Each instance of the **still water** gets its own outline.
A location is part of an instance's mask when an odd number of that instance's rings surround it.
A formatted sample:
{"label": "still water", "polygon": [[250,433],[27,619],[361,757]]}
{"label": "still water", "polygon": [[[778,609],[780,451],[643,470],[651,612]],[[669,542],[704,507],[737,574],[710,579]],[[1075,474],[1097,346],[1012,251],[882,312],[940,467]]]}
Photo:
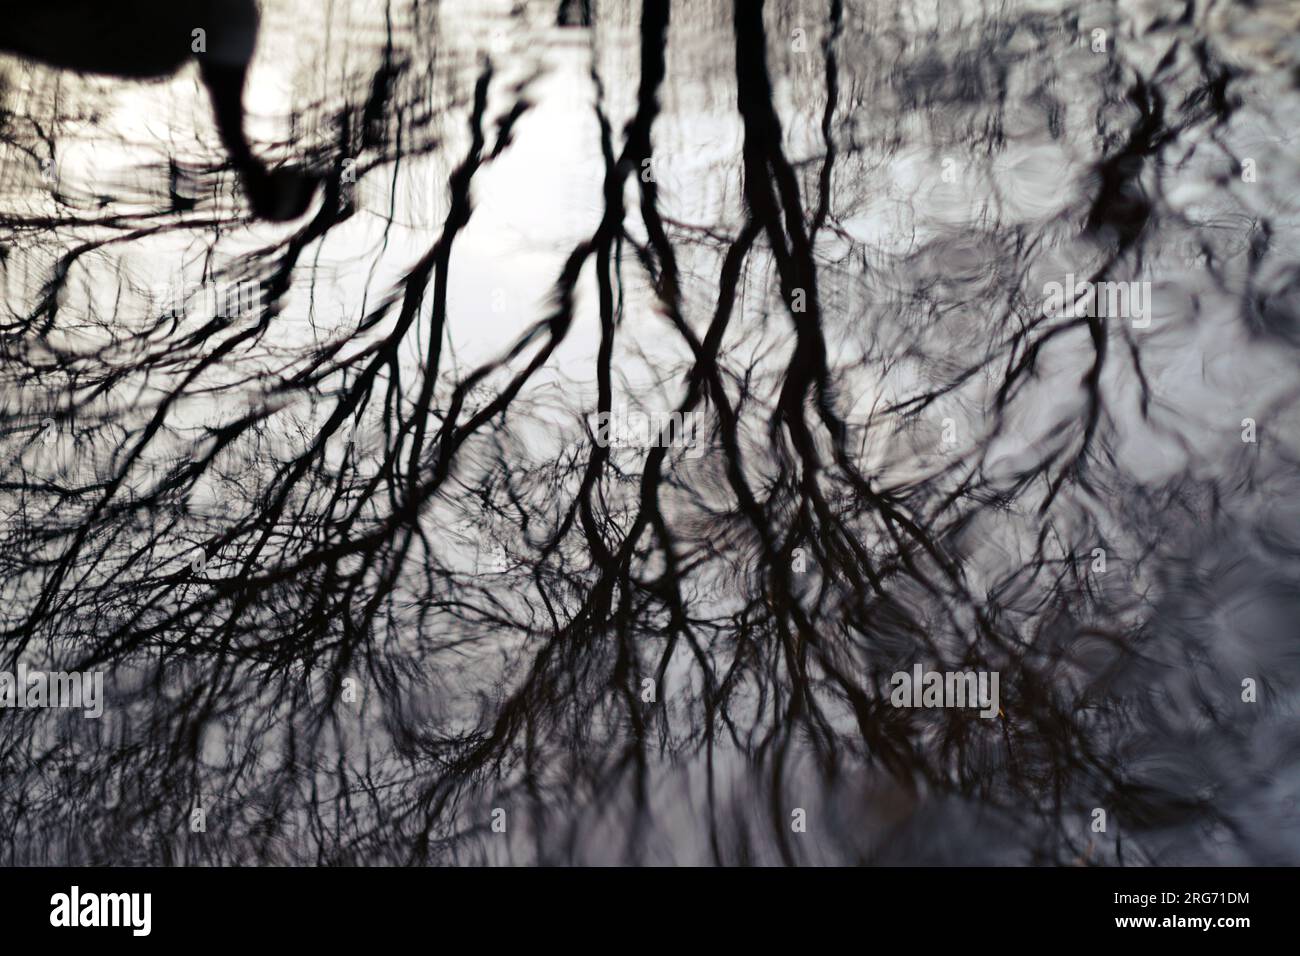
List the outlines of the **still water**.
{"label": "still water", "polygon": [[[19,702],[25,688],[0,673],[0,812],[9,863],[994,863],[1088,865],[1299,863],[1300,295],[1300,14],[1292,3],[841,0],[412,3],[400,0],[264,0],[259,25],[234,33],[177,3],[165,27],[79,44],[73,27],[43,60],[0,53],[0,599],[0,668],[103,675],[103,714]],[[47,23],[0,23],[0,48],[32,52]],[[219,56],[248,70],[240,99],[222,93]]]}

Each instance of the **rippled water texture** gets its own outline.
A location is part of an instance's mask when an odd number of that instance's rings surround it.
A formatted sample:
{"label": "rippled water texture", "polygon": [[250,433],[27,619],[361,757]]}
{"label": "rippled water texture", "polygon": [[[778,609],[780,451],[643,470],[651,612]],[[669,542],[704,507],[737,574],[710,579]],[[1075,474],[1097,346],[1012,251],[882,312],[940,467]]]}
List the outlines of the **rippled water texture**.
{"label": "rippled water texture", "polygon": [[[1299,863],[1300,377],[1300,12],[1288,0],[1094,3],[882,0],[431,2],[265,0],[238,119],[218,126],[235,3],[168,3],[171,19],[89,25],[87,3],[49,0],[0,23],[0,48],[43,40],[63,67],[176,60],[142,77],[85,73],[0,53],[0,396],[0,671],[0,855],[9,863],[995,863],[1083,865]],[[103,714],[20,704],[19,669],[103,674]],[[898,688],[929,670],[997,678],[989,708]]]}

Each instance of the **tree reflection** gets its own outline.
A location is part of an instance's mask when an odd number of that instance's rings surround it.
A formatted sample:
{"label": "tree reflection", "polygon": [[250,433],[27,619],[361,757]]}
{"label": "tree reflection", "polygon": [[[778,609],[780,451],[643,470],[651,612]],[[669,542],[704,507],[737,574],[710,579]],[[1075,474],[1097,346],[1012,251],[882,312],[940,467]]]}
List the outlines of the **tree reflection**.
{"label": "tree reflection", "polygon": [[[1119,50],[1091,48],[1119,20],[978,4],[958,14],[913,3],[520,4],[500,16],[360,1],[324,5],[320,45],[352,54],[296,73],[290,138],[261,148],[321,177],[320,196],[300,221],[272,227],[251,218],[209,131],[207,151],[90,137],[142,161],[95,181],[65,171],[49,189],[35,177],[105,94],[6,59],[3,248],[2,608],[4,663],[107,672],[102,720],[32,709],[4,711],[1,814],[13,863],[946,862],[1077,864],[1294,861],[1290,632],[1300,545],[1294,508],[1294,257],[1278,239],[1294,227],[1294,164],[1268,135],[1296,104],[1286,72],[1247,73],[1178,1]],[[482,224],[490,178],[549,137],[537,117],[567,69],[599,158],[592,227],[521,218],[556,267],[540,303],[506,295],[492,348],[460,349],[493,321],[494,288],[535,261]],[[889,677],[913,667],[1000,674],[1000,714],[893,707]],[[1090,282],[1151,281],[1151,329],[1114,319],[1044,314],[1042,286],[1069,271]],[[703,456],[666,434],[614,445],[591,424],[632,409],[699,419]],[[177,276],[194,288],[258,288],[256,308],[173,308],[157,293]],[[305,13],[270,3],[264,33]],[[1245,180],[1244,161],[1264,157],[1272,175]],[[1236,421],[1250,417],[1265,437],[1242,441]],[[1236,342],[1241,361],[1216,363],[1214,351]]]}

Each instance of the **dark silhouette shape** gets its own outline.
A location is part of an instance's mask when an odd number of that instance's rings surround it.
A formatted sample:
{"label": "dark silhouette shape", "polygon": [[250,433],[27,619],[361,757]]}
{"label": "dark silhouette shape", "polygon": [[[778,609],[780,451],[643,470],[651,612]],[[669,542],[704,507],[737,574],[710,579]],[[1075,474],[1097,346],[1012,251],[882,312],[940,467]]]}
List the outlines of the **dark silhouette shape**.
{"label": "dark silhouette shape", "polygon": [[562,0],[557,16],[557,25],[561,27],[591,27],[591,19],[590,0]]}
{"label": "dark silhouette shape", "polygon": [[254,211],[259,217],[279,221],[297,218],[308,209],[317,184],[316,178],[291,169],[269,170],[254,156],[243,131],[242,93],[247,70],[256,46],[259,16],[254,0],[47,0],[7,11],[0,26],[0,49],[55,66],[77,71],[140,79],[164,77],[173,73],[194,57],[210,95],[218,130],[233,163],[242,178]]}

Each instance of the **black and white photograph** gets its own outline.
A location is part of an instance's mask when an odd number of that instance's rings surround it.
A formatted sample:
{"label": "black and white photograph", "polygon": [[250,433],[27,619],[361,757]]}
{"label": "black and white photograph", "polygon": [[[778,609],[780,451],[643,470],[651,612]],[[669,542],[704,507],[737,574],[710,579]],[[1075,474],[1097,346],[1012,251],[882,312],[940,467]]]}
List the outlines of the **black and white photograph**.
{"label": "black and white photograph", "polygon": [[[440,886],[565,896],[565,912],[611,908],[601,884],[668,888],[706,869],[711,894],[761,868],[786,887],[840,886],[882,920],[936,892],[914,918],[944,923],[945,896],[1016,900],[997,945],[1029,942],[1034,917],[1061,933],[1239,945],[1261,928],[1300,860],[1300,1],[1278,0],[3,0],[0,35],[0,876],[31,900],[4,906],[5,924],[78,941],[201,938],[207,920],[182,911],[189,885],[215,911],[280,912],[300,892],[326,911],[355,892],[433,893]],[[774,902],[752,895],[733,918],[757,926]],[[380,921],[400,939],[405,904]]]}

